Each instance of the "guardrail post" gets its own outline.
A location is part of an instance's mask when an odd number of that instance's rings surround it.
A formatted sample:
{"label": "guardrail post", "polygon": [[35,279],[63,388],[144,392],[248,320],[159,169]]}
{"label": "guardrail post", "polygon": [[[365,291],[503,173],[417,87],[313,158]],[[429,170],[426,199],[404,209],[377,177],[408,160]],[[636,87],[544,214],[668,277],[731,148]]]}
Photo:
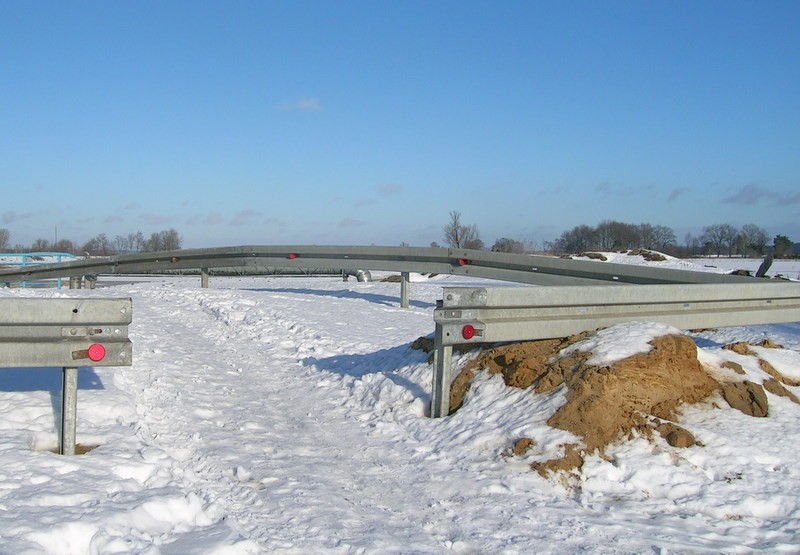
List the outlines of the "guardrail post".
{"label": "guardrail post", "polygon": [[207,268],[201,268],[200,272],[201,280],[201,288],[208,288],[209,286],[209,269]]}
{"label": "guardrail post", "polygon": [[452,345],[443,345],[443,328],[441,324],[436,324],[435,328],[434,351],[434,367],[431,402],[430,414],[432,418],[439,418],[449,415],[449,409],[451,377]]}
{"label": "guardrail post", "polygon": [[409,272],[401,272],[401,308],[409,308],[409,280],[410,276]]}
{"label": "guardrail post", "polygon": [[71,276],[69,279],[69,289],[81,289],[81,283],[82,277],[80,276]]}
{"label": "guardrail post", "polygon": [[78,368],[72,367],[64,367],[62,370],[62,405],[61,416],[60,445],[59,452],[63,455],[74,455],[76,447],[77,394],[78,386]]}

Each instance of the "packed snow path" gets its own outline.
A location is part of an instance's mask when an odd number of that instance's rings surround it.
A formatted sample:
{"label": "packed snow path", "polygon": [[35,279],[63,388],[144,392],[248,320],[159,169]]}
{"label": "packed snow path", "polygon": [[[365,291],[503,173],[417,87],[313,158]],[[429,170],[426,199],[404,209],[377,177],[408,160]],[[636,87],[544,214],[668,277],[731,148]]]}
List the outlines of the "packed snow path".
{"label": "packed snow path", "polygon": [[[399,309],[397,284],[346,283],[333,279],[270,279],[212,280],[213,289],[200,289],[195,279],[166,279],[77,292],[22,292],[14,294],[133,296],[133,367],[95,371],[103,387],[83,389],[79,401],[79,441],[102,445],[88,455],[67,459],[19,448],[0,478],[0,515],[24,514],[24,523],[0,524],[0,551],[18,552],[287,553],[394,553],[503,552],[572,553],[595,549],[610,553],[733,551],[764,548],[791,551],[797,543],[798,472],[761,444],[758,463],[733,454],[716,462],[711,456],[660,453],[643,440],[619,448],[610,461],[588,460],[581,490],[571,491],[530,471],[527,461],[500,455],[518,436],[536,437],[540,451],[553,453],[573,436],[543,425],[549,413],[564,400],[559,393],[538,397],[503,387],[501,380],[482,378],[467,406],[451,419],[426,419],[431,373],[425,354],[409,349],[414,338],[432,332],[432,310],[442,283],[415,284],[411,310]],[[46,392],[41,393],[40,418],[28,434],[43,445],[55,437]],[[58,495],[42,498],[36,483],[56,484],[65,472],[73,479]],[[742,425],[728,422],[716,411],[695,416],[716,430]],[[797,330],[790,327],[788,340],[798,346]]]}

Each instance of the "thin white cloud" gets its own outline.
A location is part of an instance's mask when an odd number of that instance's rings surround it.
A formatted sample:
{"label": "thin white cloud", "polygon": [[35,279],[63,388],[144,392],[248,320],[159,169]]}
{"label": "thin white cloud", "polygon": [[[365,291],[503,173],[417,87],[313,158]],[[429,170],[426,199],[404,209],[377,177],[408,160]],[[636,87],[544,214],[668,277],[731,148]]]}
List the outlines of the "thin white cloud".
{"label": "thin white cloud", "polygon": [[34,215],[31,213],[19,213],[15,211],[7,211],[2,213],[2,222],[5,224],[9,224],[14,223],[18,221],[29,219]]}
{"label": "thin white cloud", "polygon": [[172,217],[154,214],[144,213],[139,216],[138,219],[141,222],[148,225],[162,225],[171,223],[173,221]]}
{"label": "thin white cloud", "polygon": [[731,195],[723,199],[722,202],[728,204],[734,204],[751,205],[759,203],[763,200],[768,201],[775,205],[785,205],[800,204],[800,193],[786,194],[768,189],[754,183],[749,183]]}
{"label": "thin white cloud", "polygon": [[363,221],[351,218],[344,218],[339,222],[338,226],[341,228],[351,228],[364,226],[365,222]]}
{"label": "thin white cloud", "polygon": [[777,198],[776,194],[756,184],[751,183],[742,187],[735,193],[723,199],[722,202],[726,204],[737,204],[750,205],[755,204],[764,199]]}
{"label": "thin white cloud", "polygon": [[399,194],[403,191],[403,186],[398,184],[385,184],[378,187],[378,191],[382,196],[389,197]]}
{"label": "thin white cloud", "polygon": [[690,191],[690,188],[676,188],[671,191],[668,197],[668,201],[673,201],[677,200],[677,199]]}
{"label": "thin white cloud", "polygon": [[320,111],[324,109],[321,103],[318,99],[309,97],[310,98],[301,98],[292,102],[287,102],[282,105],[282,110],[287,111]]}
{"label": "thin white cloud", "polygon": [[255,210],[247,209],[235,214],[229,225],[238,226],[251,224],[253,220],[260,218],[264,214]]}

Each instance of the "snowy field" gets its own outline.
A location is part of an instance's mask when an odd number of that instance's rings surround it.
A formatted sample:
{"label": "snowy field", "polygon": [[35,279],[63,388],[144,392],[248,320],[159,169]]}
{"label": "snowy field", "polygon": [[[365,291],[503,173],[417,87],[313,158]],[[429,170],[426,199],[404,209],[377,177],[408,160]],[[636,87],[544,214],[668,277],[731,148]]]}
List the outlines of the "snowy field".
{"label": "snowy field", "polygon": [[[563,391],[541,396],[507,388],[499,377],[480,377],[463,408],[450,418],[429,420],[431,368],[424,353],[410,349],[410,342],[433,331],[432,313],[442,287],[488,283],[445,276],[411,283],[411,309],[399,309],[399,284],[327,278],[214,278],[209,289],[199,288],[199,278],[100,278],[97,290],[0,289],[0,297],[133,297],[134,364],[130,367],[79,370],[78,443],[99,446],[87,454],[67,458],[55,454],[60,397],[60,369],[0,369],[0,553],[218,553],[705,553],[800,552],[800,406],[769,393],[770,417],[755,419],[728,408],[722,400],[685,408],[680,422],[704,444],[682,450],[637,438],[614,445],[604,457],[589,457],[575,484],[540,476],[529,465],[576,439],[570,433],[545,426],[546,419],[563,400]],[[772,364],[786,374],[800,376],[800,323],[708,331],[695,337],[705,359],[739,356],[720,349],[725,343],[770,339],[786,347]],[[524,458],[507,456],[509,447],[522,436],[537,438],[537,450]],[[750,380],[763,381],[758,365],[740,358]],[[473,354],[455,357],[460,365]]]}

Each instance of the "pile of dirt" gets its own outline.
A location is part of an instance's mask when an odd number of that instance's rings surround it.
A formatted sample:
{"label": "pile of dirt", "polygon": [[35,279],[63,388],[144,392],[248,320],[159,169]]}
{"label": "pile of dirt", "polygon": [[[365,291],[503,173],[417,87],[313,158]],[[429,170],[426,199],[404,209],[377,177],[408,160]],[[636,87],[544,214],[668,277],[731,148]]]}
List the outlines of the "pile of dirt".
{"label": "pile of dirt", "polygon": [[[602,455],[607,445],[630,436],[634,431],[645,438],[658,433],[673,447],[686,447],[697,444],[692,434],[675,423],[678,407],[685,403],[698,403],[719,392],[730,406],[754,418],[767,416],[769,408],[765,390],[797,400],[782,384],[793,385],[773,369],[775,379],[763,386],[749,381],[719,381],[697,359],[697,347],[689,337],[677,334],[660,336],[652,340],[650,352],[636,354],[608,366],[589,365],[591,353],[577,349],[563,350],[593,333],[589,332],[567,338],[526,342],[484,350],[454,379],[451,391],[451,412],[460,409],[477,369],[501,375],[508,386],[528,389],[536,393],[546,393],[562,386],[566,386],[566,402],[546,421],[550,426],[569,431],[582,438],[582,443],[565,446],[565,453],[561,458],[533,464],[533,468],[541,474],[579,468],[588,454],[598,452]],[[520,456],[535,443],[535,438],[520,438],[509,451]],[[745,343],[728,347],[735,351],[754,355]]]}
{"label": "pile of dirt", "polygon": [[601,253],[597,252],[583,252],[576,255],[579,257],[584,257],[595,260],[606,261],[609,259]]}
{"label": "pile of dirt", "polygon": [[652,251],[645,249],[634,249],[626,253],[630,256],[642,256],[644,260],[653,262],[662,261],[666,261],[667,259],[665,256],[658,252]]}

